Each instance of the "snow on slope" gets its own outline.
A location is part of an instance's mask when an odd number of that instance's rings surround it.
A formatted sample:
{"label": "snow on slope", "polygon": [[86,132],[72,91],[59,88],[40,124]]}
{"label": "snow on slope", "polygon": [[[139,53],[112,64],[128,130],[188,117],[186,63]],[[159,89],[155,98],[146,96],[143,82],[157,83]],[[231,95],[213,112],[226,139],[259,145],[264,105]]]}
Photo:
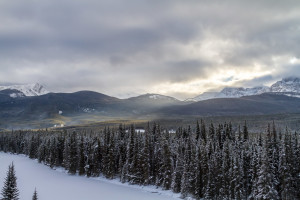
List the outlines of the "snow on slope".
{"label": "snow on slope", "polygon": [[281,81],[276,82],[276,83],[271,86],[271,92],[282,92],[287,93],[285,92],[296,93],[300,93],[300,78],[290,77],[291,78],[286,78]]}
{"label": "snow on slope", "polygon": [[[9,89],[10,90],[17,90],[22,93],[26,96],[38,96],[43,95],[49,93],[43,86],[38,83],[33,83],[35,84],[18,85],[4,86],[0,86],[0,91],[3,90]],[[9,95],[15,98],[20,96],[20,94],[13,93]]]}
{"label": "snow on slope", "polygon": [[258,95],[264,93],[268,92],[271,90],[267,87],[263,87],[245,88],[241,88],[243,87],[237,88],[233,88],[227,87],[229,88],[224,88],[221,92],[216,95],[217,98],[238,98],[244,96]]}
{"label": "snow on slope", "polygon": [[144,95],[149,97],[148,98],[156,100],[168,100],[172,101],[177,100],[175,98],[163,95],[157,94],[148,94]]}
{"label": "snow on slope", "polygon": [[35,186],[37,190],[39,199],[44,200],[91,200],[165,200],[180,199],[178,194],[175,194],[169,191],[163,191],[150,186],[144,187],[119,183],[119,180],[108,180],[104,178],[89,178],[77,176],[72,176],[67,174],[61,169],[53,170],[46,166],[28,158],[22,155],[16,155],[0,152],[0,188],[2,188],[8,167],[13,161],[15,166],[17,179],[17,186],[20,192],[20,200],[32,199]]}

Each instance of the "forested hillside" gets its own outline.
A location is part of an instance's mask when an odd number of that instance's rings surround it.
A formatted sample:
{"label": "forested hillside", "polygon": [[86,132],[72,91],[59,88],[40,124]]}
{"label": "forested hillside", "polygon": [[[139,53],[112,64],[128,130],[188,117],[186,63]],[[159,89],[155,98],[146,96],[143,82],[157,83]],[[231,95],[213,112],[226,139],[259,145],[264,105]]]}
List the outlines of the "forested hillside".
{"label": "forested hillside", "polygon": [[102,130],[92,132],[59,130],[49,131],[19,131],[0,133],[0,151],[26,155],[53,168],[62,166],[71,174],[78,174],[82,176],[92,177],[103,176],[109,179],[119,178],[121,182],[127,182],[140,185],[155,185],[166,190],[171,190],[176,193],[181,193],[182,197],[192,196],[198,199],[202,198],[207,199],[300,199],[299,189],[300,185],[300,165],[299,134],[287,130],[283,133],[277,131],[274,124],[267,126],[267,131],[261,134],[255,134],[249,133],[246,123],[235,133],[231,124],[226,123],[215,126],[201,121],[194,127],[179,127],[175,133],[170,133],[162,128],[157,124],[148,125],[144,133],[136,131],[134,125],[127,127],[121,125],[115,129],[106,128]]}

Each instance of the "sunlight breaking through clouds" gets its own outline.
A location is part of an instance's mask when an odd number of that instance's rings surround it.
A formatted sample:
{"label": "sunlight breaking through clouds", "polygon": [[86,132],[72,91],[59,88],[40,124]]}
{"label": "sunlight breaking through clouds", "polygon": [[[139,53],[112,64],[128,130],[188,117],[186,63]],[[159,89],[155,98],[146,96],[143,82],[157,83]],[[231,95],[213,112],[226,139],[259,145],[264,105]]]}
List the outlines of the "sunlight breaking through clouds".
{"label": "sunlight breaking through clouds", "polygon": [[195,96],[204,91],[215,91],[228,86],[244,86],[267,85],[286,76],[300,76],[299,58],[300,54],[300,31],[299,26],[300,14],[300,4],[299,0],[275,1],[237,1],[233,0],[225,1],[154,1],[134,0],[125,3],[119,0],[113,1],[48,0],[41,2],[30,0],[25,2],[4,0],[0,2],[0,38],[0,84],[39,82],[46,85],[49,90],[56,92],[71,92],[79,90],[93,90],[115,96],[124,97],[145,93],[161,93],[183,99],[191,96]]}

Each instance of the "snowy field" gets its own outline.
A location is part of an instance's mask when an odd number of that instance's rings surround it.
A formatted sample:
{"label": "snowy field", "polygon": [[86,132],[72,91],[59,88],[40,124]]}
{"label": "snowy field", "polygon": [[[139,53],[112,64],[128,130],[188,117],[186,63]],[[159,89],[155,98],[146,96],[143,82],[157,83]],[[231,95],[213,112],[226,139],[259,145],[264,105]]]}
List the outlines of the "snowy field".
{"label": "snowy field", "polygon": [[143,187],[125,184],[120,183],[118,180],[108,180],[104,178],[89,178],[77,176],[72,176],[67,174],[61,169],[54,170],[46,166],[28,158],[22,155],[14,155],[0,152],[0,190],[2,189],[7,170],[10,163],[14,162],[17,178],[17,183],[20,193],[20,200],[31,199],[36,186],[38,192],[39,200],[86,200],[169,200],[180,199],[178,194],[175,194],[169,191],[163,191],[151,186]]}

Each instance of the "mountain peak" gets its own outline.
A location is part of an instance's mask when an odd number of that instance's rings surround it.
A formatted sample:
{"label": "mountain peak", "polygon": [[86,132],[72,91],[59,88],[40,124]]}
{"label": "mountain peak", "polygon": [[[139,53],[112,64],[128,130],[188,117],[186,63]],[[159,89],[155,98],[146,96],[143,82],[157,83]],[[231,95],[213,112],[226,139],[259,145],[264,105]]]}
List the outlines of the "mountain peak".
{"label": "mountain peak", "polygon": [[[9,95],[14,98],[16,97],[27,96],[38,96],[43,95],[49,93],[44,87],[44,86],[38,83],[30,83],[32,84],[16,85],[4,86],[0,86],[0,91],[5,90],[12,90],[20,92],[18,94],[12,93]],[[24,95],[19,95],[22,94]]]}
{"label": "mountain peak", "polygon": [[154,100],[162,100],[175,101],[179,101],[176,98],[172,97],[159,94],[149,93],[145,94],[135,97],[131,97],[134,98],[140,98]]}
{"label": "mountain peak", "polygon": [[296,77],[287,77],[289,78],[285,78],[280,81],[277,82],[271,86],[271,92],[282,93],[300,93],[300,78]]}
{"label": "mountain peak", "polygon": [[282,81],[288,83],[300,82],[300,78],[296,77],[285,77],[287,78],[283,78]]}

